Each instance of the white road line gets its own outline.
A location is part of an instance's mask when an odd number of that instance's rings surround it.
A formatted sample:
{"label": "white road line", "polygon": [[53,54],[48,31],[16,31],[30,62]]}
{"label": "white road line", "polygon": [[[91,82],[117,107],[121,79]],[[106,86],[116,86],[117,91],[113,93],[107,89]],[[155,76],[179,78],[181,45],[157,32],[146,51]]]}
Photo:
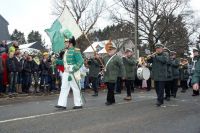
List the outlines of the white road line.
{"label": "white road line", "polygon": [[[9,119],[0,121],[0,124],[11,122],[23,120],[32,119],[41,117],[50,116],[58,114],[62,114],[71,112],[75,112],[83,110],[91,110],[98,111],[109,110],[113,108],[108,108],[112,106],[110,106],[106,107],[108,106],[103,106],[99,107],[93,107],[85,108],[77,110],[69,110],[57,112],[50,113],[37,115],[30,116],[17,118]],[[132,103],[137,102],[139,101],[129,101],[131,102],[125,102],[117,103],[113,106],[117,105],[128,104]],[[104,107],[103,109],[101,108]]]}
{"label": "white road line", "polygon": [[[68,110],[64,111],[57,112],[42,114],[38,115],[34,115],[25,117],[16,118],[4,120],[0,121],[0,124],[11,122],[18,121],[22,120],[31,119],[42,117],[55,115],[58,114],[62,114],[70,112],[74,112],[81,111],[79,110]],[[88,107],[81,109],[82,110],[89,110],[100,111],[112,109],[113,108],[108,108],[113,106],[99,106],[101,107],[90,107],[86,108]],[[130,101],[126,102],[128,101],[118,103],[117,102],[114,106],[117,105],[129,104],[132,103],[144,101],[144,98],[143,100],[139,99],[135,100],[137,99],[133,99],[133,101]],[[152,96],[154,97],[149,97],[145,100],[149,99],[153,99],[156,97]],[[176,105],[166,105],[169,106],[174,107],[172,106],[176,107]],[[177,101],[181,101],[182,100],[176,99]],[[0,107],[4,107],[5,106],[0,106]],[[92,100],[94,99],[90,99],[88,100]],[[163,106],[164,108],[167,106]],[[103,107],[103,109],[101,108]]]}

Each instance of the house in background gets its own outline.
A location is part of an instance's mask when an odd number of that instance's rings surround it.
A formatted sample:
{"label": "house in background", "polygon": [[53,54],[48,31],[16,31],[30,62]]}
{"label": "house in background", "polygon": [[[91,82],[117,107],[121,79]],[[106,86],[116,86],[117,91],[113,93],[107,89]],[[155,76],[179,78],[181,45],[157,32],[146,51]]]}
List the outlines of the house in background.
{"label": "house in background", "polygon": [[0,15],[0,40],[10,40],[10,35],[9,34],[8,27],[9,23],[4,19],[6,18],[2,18],[4,17]]}

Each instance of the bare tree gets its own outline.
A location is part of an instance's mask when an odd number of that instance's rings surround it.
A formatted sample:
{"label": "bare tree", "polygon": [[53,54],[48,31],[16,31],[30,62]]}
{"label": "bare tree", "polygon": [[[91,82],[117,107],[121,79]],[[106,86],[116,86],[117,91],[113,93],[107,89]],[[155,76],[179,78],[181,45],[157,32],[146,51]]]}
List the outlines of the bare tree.
{"label": "bare tree", "polygon": [[[154,50],[154,45],[159,39],[165,31],[170,25],[171,24],[166,17],[165,25],[163,28],[162,32],[159,34],[156,33],[156,26],[162,16],[168,16],[172,14],[180,14],[177,12],[182,12],[185,8],[188,2],[188,0],[139,0],[139,7],[138,11],[139,17],[139,29],[140,39],[149,44],[150,50]],[[116,0],[114,1],[119,2],[119,6],[123,8],[123,11],[115,10],[111,12],[112,18],[114,20],[117,22],[124,23],[129,23],[133,25],[134,25],[134,19],[135,9],[134,11],[135,4],[135,0]],[[121,13],[123,12],[124,14]]]}
{"label": "bare tree", "polygon": [[53,5],[52,14],[58,16],[61,14],[64,9],[65,5],[67,5],[68,6],[76,21],[80,26],[82,31],[86,34],[88,34],[89,33],[92,28],[93,30],[93,28],[96,23],[102,12],[104,7],[105,7],[105,1],[103,0],[54,0]]}

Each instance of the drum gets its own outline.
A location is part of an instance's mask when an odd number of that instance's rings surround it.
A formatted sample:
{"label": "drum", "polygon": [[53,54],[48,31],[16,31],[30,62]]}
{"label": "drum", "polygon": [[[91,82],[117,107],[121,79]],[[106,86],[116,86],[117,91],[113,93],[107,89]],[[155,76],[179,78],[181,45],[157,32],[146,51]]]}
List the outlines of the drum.
{"label": "drum", "polygon": [[150,70],[148,68],[144,67],[141,67],[137,69],[137,76],[139,80],[148,80],[150,77]]}

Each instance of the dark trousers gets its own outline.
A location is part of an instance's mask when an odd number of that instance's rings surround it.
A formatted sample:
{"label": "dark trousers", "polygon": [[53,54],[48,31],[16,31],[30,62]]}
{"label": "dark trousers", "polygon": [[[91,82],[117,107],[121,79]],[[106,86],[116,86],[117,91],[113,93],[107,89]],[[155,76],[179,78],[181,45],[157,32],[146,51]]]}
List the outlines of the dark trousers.
{"label": "dark trousers", "polygon": [[134,83],[134,80],[125,80],[125,84],[127,91],[127,96],[131,96],[131,91],[133,87]]}
{"label": "dark trousers", "polygon": [[114,94],[115,83],[111,83],[107,82],[106,85],[107,83],[107,90],[108,88],[107,97],[107,102],[110,103],[115,103],[115,99]]}
{"label": "dark trousers", "polygon": [[164,91],[165,85],[165,81],[155,81],[155,86],[157,97],[157,101],[161,103],[165,102],[164,101]]}
{"label": "dark trousers", "polygon": [[147,91],[150,91],[151,89],[151,79],[150,77],[147,81]]}
{"label": "dark trousers", "polygon": [[92,87],[94,91],[94,93],[98,93],[98,77],[90,77],[92,85]]}
{"label": "dark trousers", "polygon": [[165,88],[166,98],[170,98],[171,94],[172,86],[172,80],[168,81],[166,81],[165,84]]}
{"label": "dark trousers", "polygon": [[39,77],[37,72],[35,72],[33,73],[34,85],[35,91],[37,91],[36,88],[37,90],[39,79]]}
{"label": "dark trousers", "polygon": [[40,89],[42,92],[47,91],[49,91],[49,79],[48,75],[42,75],[41,78],[40,85]]}
{"label": "dark trousers", "polygon": [[9,88],[8,92],[11,93],[17,92],[16,91],[16,86],[15,88],[17,76],[15,72],[10,72],[9,75]]}
{"label": "dark trousers", "polygon": [[120,77],[117,78],[116,87],[116,92],[121,93],[121,91],[123,87],[122,78]]}
{"label": "dark trousers", "polygon": [[180,85],[182,89],[183,90],[187,90],[188,88],[187,84],[187,80],[181,80]]}
{"label": "dark trousers", "polygon": [[31,73],[26,72],[24,75],[24,79],[23,80],[24,82],[22,86],[22,90],[23,92],[28,93],[31,86],[32,81],[31,77]]}
{"label": "dark trousers", "polygon": [[199,90],[193,90],[193,94],[195,95],[199,95]]}
{"label": "dark trousers", "polygon": [[171,96],[172,94],[175,98],[178,90],[178,79],[173,79],[172,82],[172,89],[171,87],[172,91],[171,89]]}
{"label": "dark trousers", "polygon": [[49,79],[50,87],[50,91],[55,91],[56,89],[56,76],[55,75],[51,75]]}

